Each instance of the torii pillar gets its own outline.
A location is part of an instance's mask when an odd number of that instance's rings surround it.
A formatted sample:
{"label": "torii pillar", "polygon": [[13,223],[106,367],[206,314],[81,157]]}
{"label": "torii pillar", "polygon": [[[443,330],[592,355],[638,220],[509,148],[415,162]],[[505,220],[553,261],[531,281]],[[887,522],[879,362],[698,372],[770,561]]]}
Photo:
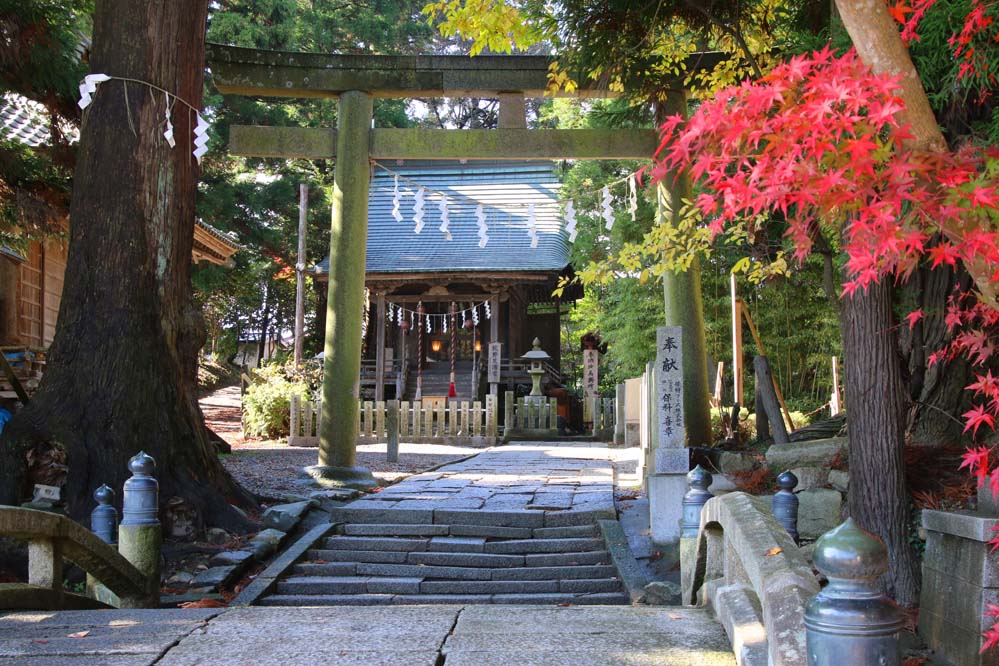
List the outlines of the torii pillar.
{"label": "torii pillar", "polygon": [[373,102],[371,93],[353,90],[342,93],[339,98],[337,139],[329,255],[330,259],[324,354],[324,371],[318,464],[305,470],[322,485],[366,488],[378,485],[370,471],[356,465],[356,444],[358,436],[358,415],[361,332],[364,292],[369,184],[369,134],[373,112]]}

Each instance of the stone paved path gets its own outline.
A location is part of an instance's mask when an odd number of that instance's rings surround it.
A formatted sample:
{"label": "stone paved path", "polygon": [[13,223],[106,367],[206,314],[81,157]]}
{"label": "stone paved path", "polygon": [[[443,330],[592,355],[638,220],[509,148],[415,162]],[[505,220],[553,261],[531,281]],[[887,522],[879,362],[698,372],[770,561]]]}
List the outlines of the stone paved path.
{"label": "stone paved path", "polygon": [[449,465],[436,471],[414,475],[380,492],[350,504],[350,509],[401,510],[446,510],[494,512],[594,513],[613,518],[613,470],[606,447],[527,443],[496,448],[464,461]]}
{"label": "stone paved path", "polygon": [[357,606],[321,608],[251,608],[228,610],[173,610],[0,613],[0,666],[271,666],[507,666],[511,664],[559,666],[731,666],[736,663],[721,627],[702,610],[652,607],[420,606],[378,608]]}

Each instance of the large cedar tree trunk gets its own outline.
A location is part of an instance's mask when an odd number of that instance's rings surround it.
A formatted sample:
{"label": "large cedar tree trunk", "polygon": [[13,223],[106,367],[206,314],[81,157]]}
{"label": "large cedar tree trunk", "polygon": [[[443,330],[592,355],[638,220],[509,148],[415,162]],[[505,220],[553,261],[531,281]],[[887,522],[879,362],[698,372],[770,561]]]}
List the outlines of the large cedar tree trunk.
{"label": "large cedar tree trunk", "polygon": [[[910,401],[906,419],[906,443],[927,446],[941,446],[961,443],[963,426],[959,416],[969,409],[971,394],[964,388],[973,381],[971,362],[964,355],[929,365],[929,356],[944,347],[954,337],[944,320],[949,296],[970,292],[973,282],[966,271],[943,266],[933,269],[922,265],[899,289],[903,311],[922,310],[925,316],[911,327],[904,325],[899,327],[900,349],[906,364],[904,379]],[[993,360],[989,365],[998,366]]]}
{"label": "large cedar tree trunk", "polygon": [[[177,146],[172,150],[164,140],[164,96],[141,85],[114,80],[102,84],[83,121],[71,207],[71,240],[59,321],[45,376],[33,401],[10,422],[0,441],[0,503],[18,503],[26,494],[26,454],[29,448],[54,443],[66,448],[69,471],[65,490],[70,515],[82,521],[93,507],[92,491],[106,482],[120,493],[128,459],[142,448],[156,459],[162,500],[180,495],[201,510],[204,522],[236,530],[250,526],[248,520],[231,506],[254,507],[253,498],[229,477],[213,452],[196,398],[196,357],[205,339],[204,324],[191,297],[190,276],[197,166],[192,155],[192,113],[178,102],[173,110]],[[96,0],[91,71],[147,81],[201,106],[207,0]]]}
{"label": "large cedar tree trunk", "polygon": [[849,514],[863,527],[879,536],[885,542],[889,555],[889,570],[882,580],[883,587],[901,604],[909,606],[918,603],[918,572],[915,554],[908,540],[910,516],[903,457],[903,414],[905,398],[894,317],[892,309],[894,288],[890,280],[884,280],[843,300],[841,312],[849,435],[850,488],[848,495]]}

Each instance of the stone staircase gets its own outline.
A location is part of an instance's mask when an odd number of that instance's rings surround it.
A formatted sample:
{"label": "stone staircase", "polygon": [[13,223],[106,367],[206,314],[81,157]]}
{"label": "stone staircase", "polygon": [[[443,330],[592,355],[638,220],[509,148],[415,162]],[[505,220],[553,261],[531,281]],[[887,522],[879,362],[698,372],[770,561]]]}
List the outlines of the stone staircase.
{"label": "stone staircase", "polygon": [[[446,363],[440,363],[424,368],[422,379],[422,396],[448,396],[450,384],[450,365]],[[472,365],[470,361],[458,361],[456,365],[456,400],[463,401],[471,401],[471,373]],[[414,369],[409,372],[403,400],[415,401],[417,382],[417,373]]]}
{"label": "stone staircase", "polygon": [[[292,606],[411,604],[625,604],[629,602],[598,526],[588,521],[584,524],[550,527],[511,525],[517,522],[534,524],[534,520],[511,520],[512,513],[454,512],[458,520],[420,524],[391,522],[393,512],[365,511],[363,520],[337,525],[334,535],[314,544],[277,582],[273,592],[259,600],[257,605]],[[539,512],[524,512],[524,518],[542,518]]]}

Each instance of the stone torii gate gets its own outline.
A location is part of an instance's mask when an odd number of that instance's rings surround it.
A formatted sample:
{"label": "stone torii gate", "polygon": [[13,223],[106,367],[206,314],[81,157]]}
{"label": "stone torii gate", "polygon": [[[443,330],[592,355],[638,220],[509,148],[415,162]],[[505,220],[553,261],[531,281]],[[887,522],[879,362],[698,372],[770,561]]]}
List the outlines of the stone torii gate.
{"label": "stone torii gate", "polygon": [[[216,85],[222,93],[264,97],[339,98],[338,129],[233,126],[230,130],[230,152],[245,156],[335,160],[321,424],[318,465],[307,469],[314,478],[329,485],[372,486],[376,483],[368,470],[356,466],[358,399],[357,386],[361,362],[361,329],[366,253],[370,160],[463,159],[557,160],[562,159],[649,159],[659,146],[656,130],[624,129],[526,130],[524,98],[546,96],[550,58],[542,56],[405,56],[333,55],[266,51],[209,44],[208,59]],[[459,130],[371,128],[374,98],[477,97],[500,99],[499,130]],[[691,68],[714,66],[720,55],[712,53],[692,56]],[[606,97],[613,93],[597,86],[571,94],[560,92],[557,96]],[[706,373],[702,392],[707,393]]]}

